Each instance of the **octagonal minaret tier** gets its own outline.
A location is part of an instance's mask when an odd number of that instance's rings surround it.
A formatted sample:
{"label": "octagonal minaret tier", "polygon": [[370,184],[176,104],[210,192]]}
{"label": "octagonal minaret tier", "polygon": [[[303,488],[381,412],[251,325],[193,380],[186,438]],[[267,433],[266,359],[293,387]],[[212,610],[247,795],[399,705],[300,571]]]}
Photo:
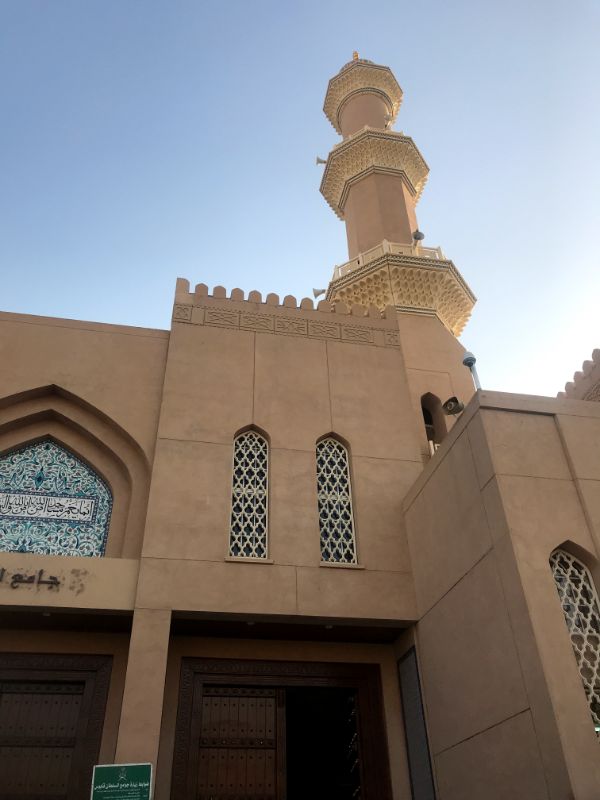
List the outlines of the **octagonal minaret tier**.
{"label": "octagonal minaret tier", "polygon": [[410,244],[417,226],[415,207],[428,175],[428,167],[411,138],[388,129],[398,113],[402,97],[402,91],[390,69],[356,57],[329,81],[324,106],[325,113],[335,128],[345,139],[329,153],[320,190],[331,207],[346,224],[349,256],[353,258],[384,240]]}
{"label": "octagonal minaret tier", "polygon": [[430,170],[411,137],[389,129],[396,117],[402,100],[402,91],[390,69],[359,58],[356,52],[352,61],[347,64],[329,81],[323,111],[343,140],[331,150],[326,163],[320,189],[330,206],[345,223],[350,261],[336,269],[327,298],[383,306],[392,302],[399,310],[411,310],[437,315],[451,332],[458,336],[469,316],[476,299],[452,263],[445,258],[439,249],[421,247],[415,209]]}

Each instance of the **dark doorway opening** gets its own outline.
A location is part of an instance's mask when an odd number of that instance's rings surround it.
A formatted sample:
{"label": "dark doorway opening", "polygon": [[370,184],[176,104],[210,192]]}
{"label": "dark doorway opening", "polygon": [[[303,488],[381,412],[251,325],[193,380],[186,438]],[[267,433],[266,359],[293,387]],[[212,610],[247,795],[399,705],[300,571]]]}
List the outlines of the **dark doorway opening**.
{"label": "dark doorway opening", "polygon": [[360,765],[356,691],[342,688],[327,688],[300,687],[286,689],[286,744],[287,800],[304,800],[309,797],[313,800],[358,800],[360,796]]}

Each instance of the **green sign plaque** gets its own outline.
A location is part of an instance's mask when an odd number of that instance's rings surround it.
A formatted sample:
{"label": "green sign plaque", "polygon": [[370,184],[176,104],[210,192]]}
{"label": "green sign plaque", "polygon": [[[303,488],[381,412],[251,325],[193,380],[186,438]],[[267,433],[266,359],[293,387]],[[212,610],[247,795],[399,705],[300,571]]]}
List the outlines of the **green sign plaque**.
{"label": "green sign plaque", "polygon": [[94,768],[91,795],[91,800],[150,800],[152,781],[152,766],[149,762],[140,764],[129,764],[97,765]]}

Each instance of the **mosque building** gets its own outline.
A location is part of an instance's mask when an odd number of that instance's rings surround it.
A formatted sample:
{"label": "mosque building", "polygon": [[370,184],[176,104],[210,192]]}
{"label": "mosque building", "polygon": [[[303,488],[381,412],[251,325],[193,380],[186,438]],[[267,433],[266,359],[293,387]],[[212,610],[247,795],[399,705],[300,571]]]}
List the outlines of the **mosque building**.
{"label": "mosque building", "polygon": [[341,138],[325,162],[320,192],[346,227],[349,251],[319,302],[177,281],[170,331],[2,313],[0,322],[0,800],[88,800],[94,765],[151,763],[155,800],[594,800],[600,798],[600,506],[600,351],[557,399],[477,390],[459,336],[476,301],[473,292],[441,247],[424,247],[415,210],[427,179],[428,165],[410,136],[393,130],[403,93],[390,69],[354,55],[328,83],[323,111]]}

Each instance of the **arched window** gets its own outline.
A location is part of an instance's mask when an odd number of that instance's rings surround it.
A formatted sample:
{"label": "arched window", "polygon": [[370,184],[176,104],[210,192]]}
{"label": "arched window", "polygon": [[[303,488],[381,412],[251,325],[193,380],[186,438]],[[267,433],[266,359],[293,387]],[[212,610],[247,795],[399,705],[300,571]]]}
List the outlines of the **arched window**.
{"label": "arched window", "polygon": [[267,558],[268,450],[268,444],[265,438],[254,430],[249,430],[238,435],[234,441],[234,448],[229,555],[234,557],[253,558]]}
{"label": "arched window", "polygon": [[596,732],[600,732],[600,606],[597,593],[590,573],[584,564],[569,553],[559,549],[550,556],[550,563],[579,670],[588,701]]}
{"label": "arched window", "polygon": [[318,442],[316,450],[317,464],[317,481],[321,555],[322,562],[328,562],[356,564],[356,553],[348,452],[342,443],[332,437],[328,437]]}
{"label": "arched window", "polygon": [[105,549],[112,507],[112,494],[103,479],[74,455],[50,439],[25,446],[0,457],[0,550],[55,555],[78,556],[103,556]]}
{"label": "arched window", "polygon": [[445,437],[447,432],[446,424],[441,402],[438,397],[430,393],[426,393],[421,398],[421,407],[430,454],[433,455],[439,445]]}

